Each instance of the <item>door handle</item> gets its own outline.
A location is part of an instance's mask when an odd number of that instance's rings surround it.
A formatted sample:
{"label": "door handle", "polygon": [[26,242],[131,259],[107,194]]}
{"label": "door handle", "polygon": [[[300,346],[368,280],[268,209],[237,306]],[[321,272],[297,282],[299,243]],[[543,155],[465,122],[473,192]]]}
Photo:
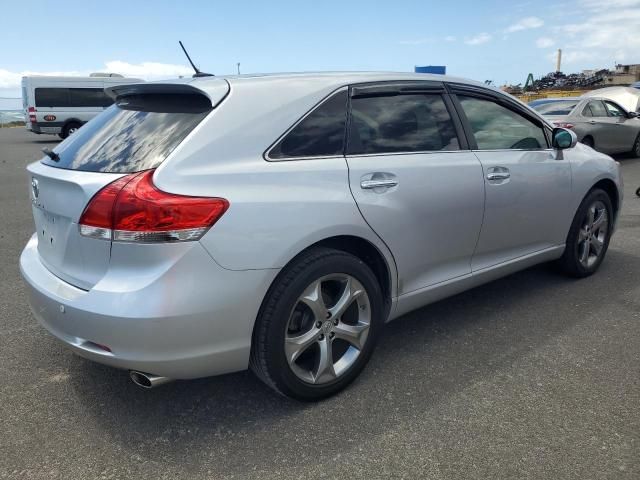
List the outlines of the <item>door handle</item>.
{"label": "door handle", "polygon": [[[366,190],[385,189],[397,186],[398,182],[397,178],[394,174],[387,172],[371,172],[373,173],[368,173],[362,176],[360,184],[361,188]],[[379,190],[377,193],[381,193]]]}
{"label": "door handle", "polygon": [[382,179],[378,180],[361,180],[361,189],[372,189],[381,187],[386,188],[394,187],[398,185],[398,181],[391,179]]}
{"label": "door handle", "polygon": [[490,181],[497,181],[506,180],[510,178],[510,174],[509,170],[505,167],[493,167],[488,170],[487,176],[486,174],[486,179]]}
{"label": "door handle", "polygon": [[489,180],[491,181],[500,180],[505,180],[510,178],[510,173],[508,172],[495,172],[493,173],[488,173],[486,177],[488,181]]}

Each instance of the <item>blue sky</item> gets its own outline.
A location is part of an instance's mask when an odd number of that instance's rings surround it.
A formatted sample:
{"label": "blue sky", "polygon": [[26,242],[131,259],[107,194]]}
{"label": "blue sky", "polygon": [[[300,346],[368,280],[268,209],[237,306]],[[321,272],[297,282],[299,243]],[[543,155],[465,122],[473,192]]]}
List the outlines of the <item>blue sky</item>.
{"label": "blue sky", "polygon": [[564,48],[564,72],[593,68],[613,67],[614,62],[640,63],[640,0],[563,0],[555,2],[545,0],[429,1],[262,1],[112,1],[56,1],[13,1],[0,3],[0,16],[3,20],[0,55],[0,96],[19,96],[19,78],[29,72],[82,74],[107,70],[148,79],[166,78],[190,73],[176,40],[183,41],[201,69],[218,74],[234,73],[239,61],[242,73],[317,70],[378,70],[411,71],[415,65],[447,65],[448,73],[483,81],[489,79],[498,84],[524,82],[529,71],[537,77],[553,70],[556,49]]}

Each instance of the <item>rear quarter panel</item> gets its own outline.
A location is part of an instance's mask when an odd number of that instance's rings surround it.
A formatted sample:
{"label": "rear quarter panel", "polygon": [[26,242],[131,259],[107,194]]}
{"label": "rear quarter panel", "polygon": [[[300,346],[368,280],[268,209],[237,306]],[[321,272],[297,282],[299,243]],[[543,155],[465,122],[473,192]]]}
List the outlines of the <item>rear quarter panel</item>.
{"label": "rear quarter panel", "polygon": [[230,202],[230,208],[200,241],[217,263],[228,270],[281,269],[295,256],[310,245],[327,238],[339,235],[353,235],[367,240],[377,247],[387,261],[393,281],[392,290],[395,294],[396,273],[392,255],[363,219],[350,192],[346,160],[341,156],[328,158],[284,161],[266,161],[262,154],[275,140],[312,107],[338,87],[334,86],[324,87],[321,80],[317,88],[302,79],[297,82],[286,81],[281,84],[276,80],[253,85],[247,82],[232,85],[228,96],[189,136],[156,171],[154,181],[162,190],[181,194],[224,197]]}

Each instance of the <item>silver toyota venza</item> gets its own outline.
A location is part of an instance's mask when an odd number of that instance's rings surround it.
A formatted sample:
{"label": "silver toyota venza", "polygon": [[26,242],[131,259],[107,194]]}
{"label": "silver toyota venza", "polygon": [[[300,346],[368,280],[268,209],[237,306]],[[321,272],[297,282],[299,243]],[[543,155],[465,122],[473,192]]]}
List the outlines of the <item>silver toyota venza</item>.
{"label": "silver toyota venza", "polygon": [[534,111],[504,93],[470,81],[444,76],[378,73],[327,73],[205,78],[118,86],[107,89],[116,103],[28,168],[36,230],[19,259],[34,315],[54,335],[82,357],[131,371],[133,381],[148,388],[173,379],[188,379],[250,369],[281,394],[312,401],[333,394],[353,380],[367,363],[385,323],[421,306],[541,262],[555,261],[569,274],[580,278],[595,273],[605,256],[622,198],[619,165],[609,157],[577,143],[574,132],[552,126]]}

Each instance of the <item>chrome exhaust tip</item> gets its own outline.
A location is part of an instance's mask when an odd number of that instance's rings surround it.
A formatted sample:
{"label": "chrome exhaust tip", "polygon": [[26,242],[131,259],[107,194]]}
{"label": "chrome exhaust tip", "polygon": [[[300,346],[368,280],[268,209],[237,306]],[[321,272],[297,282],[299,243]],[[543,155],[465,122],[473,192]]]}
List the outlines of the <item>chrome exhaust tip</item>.
{"label": "chrome exhaust tip", "polygon": [[129,373],[130,377],[134,384],[146,389],[151,389],[163,384],[168,383],[173,380],[167,377],[158,376],[138,371],[131,370]]}

